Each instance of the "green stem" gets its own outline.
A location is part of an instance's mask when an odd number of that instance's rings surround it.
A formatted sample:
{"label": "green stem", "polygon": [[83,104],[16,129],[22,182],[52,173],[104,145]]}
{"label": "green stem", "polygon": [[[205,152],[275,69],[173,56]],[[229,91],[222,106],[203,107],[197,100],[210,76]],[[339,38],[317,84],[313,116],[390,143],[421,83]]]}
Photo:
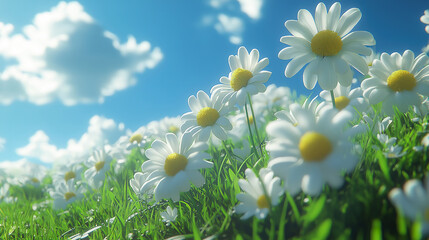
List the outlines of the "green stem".
{"label": "green stem", "polygon": [[336,108],[335,99],[333,90],[331,90],[330,93],[331,93],[331,97],[332,103],[334,108]]}
{"label": "green stem", "polygon": [[256,123],[256,119],[253,108],[251,98],[249,93],[248,95],[248,99],[252,115],[256,134],[258,143],[261,153],[261,155],[263,155],[262,144],[261,140],[259,139],[261,139],[259,135],[258,129]]}
{"label": "green stem", "polygon": [[247,123],[248,127],[251,140],[254,151],[257,158],[258,159],[260,158],[256,147],[255,144],[249,121],[249,117],[247,107],[247,101],[245,105],[245,110],[247,121]]}

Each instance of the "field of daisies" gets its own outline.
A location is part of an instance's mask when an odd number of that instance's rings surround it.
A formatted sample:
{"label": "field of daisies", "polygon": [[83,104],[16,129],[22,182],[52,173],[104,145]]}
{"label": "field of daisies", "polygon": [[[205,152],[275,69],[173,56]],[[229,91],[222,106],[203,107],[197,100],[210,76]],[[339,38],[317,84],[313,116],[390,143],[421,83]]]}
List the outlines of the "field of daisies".
{"label": "field of daisies", "polygon": [[[0,239],[419,239],[429,236],[429,57],[424,53],[415,53],[409,50],[402,53],[375,53],[372,49],[376,42],[370,32],[352,30],[362,17],[360,10],[354,7],[342,13],[339,2],[329,6],[319,3],[313,14],[303,8],[298,12],[297,20],[286,20],[285,27],[290,34],[279,39],[286,46],[277,55],[285,61],[285,77],[290,78],[303,69],[302,82],[310,91],[317,84],[324,90],[311,96],[298,96],[289,88],[270,84],[269,60],[255,49],[239,48],[237,54],[228,58],[231,73],[219,73],[221,82],[208,93],[195,89],[195,94],[188,99],[189,111],[181,116],[154,121],[119,139],[115,144],[96,149],[88,159],[54,166],[48,171],[34,168],[27,178],[15,178],[6,172],[0,174]],[[429,10],[420,19],[429,25]]]}

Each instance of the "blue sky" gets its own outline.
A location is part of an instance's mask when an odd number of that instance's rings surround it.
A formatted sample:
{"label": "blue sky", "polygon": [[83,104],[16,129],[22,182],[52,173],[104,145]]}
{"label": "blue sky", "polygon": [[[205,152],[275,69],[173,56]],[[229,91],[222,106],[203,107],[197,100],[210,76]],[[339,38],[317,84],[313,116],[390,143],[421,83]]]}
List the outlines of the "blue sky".
{"label": "blue sky", "polygon": [[[270,63],[266,69],[273,73],[267,84],[273,83],[279,86],[287,86],[301,94],[312,93],[303,87],[301,71],[289,80],[283,75],[287,62],[277,58],[278,52],[286,46],[279,41],[281,36],[290,35],[284,26],[285,20],[296,19],[298,10],[305,7],[313,14],[318,1],[230,0],[184,1],[171,0],[157,1],[130,0],[126,1],[79,1],[80,10],[69,10],[69,14],[79,16],[79,21],[70,21],[65,25],[52,25],[68,11],[59,9],[59,1],[10,0],[0,2],[0,77],[0,137],[0,161],[13,161],[25,158],[40,162],[35,155],[38,144],[29,146],[30,138],[44,143],[45,151],[56,151],[70,146],[69,139],[82,144],[86,138],[105,130],[107,138],[123,134],[122,122],[126,129],[135,130],[153,120],[180,115],[188,111],[187,98],[200,90],[209,91],[212,86],[218,83],[220,77],[229,74],[228,55],[236,54],[239,46],[244,45],[249,51],[257,47],[261,57],[269,57]],[[424,0],[402,1],[398,0],[356,1],[341,1],[343,14],[348,8],[357,7],[362,11],[362,19],[354,29],[368,31],[375,35],[377,52],[402,52],[408,48],[418,54],[424,46],[428,44],[429,36],[424,30],[425,25],[420,22],[420,17],[429,6],[429,2]],[[23,28],[35,24],[38,28],[31,42],[23,42],[18,38],[30,38],[23,34]],[[48,11],[44,20],[35,23],[35,15]],[[67,40],[62,39],[55,31],[70,31]],[[328,8],[336,1],[324,1]],[[25,83],[25,91],[15,82]],[[116,36],[105,37],[104,30]],[[130,36],[137,42],[133,46]],[[26,146],[26,151],[16,151]],[[48,42],[59,47],[47,46]],[[318,94],[319,88],[315,88],[314,94]],[[37,52],[44,47],[46,52]],[[6,24],[14,25],[12,30]],[[105,126],[98,129],[97,124]]]}

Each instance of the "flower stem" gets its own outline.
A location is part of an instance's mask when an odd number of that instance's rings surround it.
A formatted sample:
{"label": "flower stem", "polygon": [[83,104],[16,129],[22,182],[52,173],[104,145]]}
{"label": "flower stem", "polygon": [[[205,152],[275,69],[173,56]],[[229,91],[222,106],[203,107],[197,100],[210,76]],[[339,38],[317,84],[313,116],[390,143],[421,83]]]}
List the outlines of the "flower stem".
{"label": "flower stem", "polygon": [[260,158],[256,147],[255,144],[249,121],[249,116],[247,108],[247,101],[245,105],[245,110],[246,114],[247,122],[248,127],[251,140],[254,151],[257,158],[258,159]]}
{"label": "flower stem", "polygon": [[335,99],[333,90],[330,91],[331,95],[332,103],[334,108],[336,108]]}
{"label": "flower stem", "polygon": [[261,140],[259,139],[261,139],[259,135],[258,129],[256,124],[256,120],[252,104],[251,98],[249,94],[248,95],[248,99],[252,115],[256,134],[259,148],[260,148],[261,155],[263,155],[262,144]]}

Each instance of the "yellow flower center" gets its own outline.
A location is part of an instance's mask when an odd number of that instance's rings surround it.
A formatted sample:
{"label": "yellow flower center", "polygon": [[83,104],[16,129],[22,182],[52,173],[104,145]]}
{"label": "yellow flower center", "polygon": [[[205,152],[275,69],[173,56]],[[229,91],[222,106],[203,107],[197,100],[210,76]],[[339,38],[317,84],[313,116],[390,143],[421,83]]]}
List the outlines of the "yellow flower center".
{"label": "yellow flower center", "polygon": [[348,105],[350,101],[350,99],[345,96],[340,96],[335,98],[335,105],[338,110],[341,110],[348,106]]}
{"label": "yellow flower center", "polygon": [[254,120],[253,116],[249,116],[249,119],[248,120],[249,124],[253,124]]}
{"label": "yellow flower center", "polygon": [[276,97],[272,99],[272,101],[273,103],[277,101],[281,100],[281,97]]}
{"label": "yellow flower center", "polygon": [[265,195],[261,195],[257,200],[258,209],[259,208],[261,209],[265,208],[269,208],[270,205]]}
{"label": "yellow flower center", "polygon": [[34,183],[40,183],[39,179],[38,179],[34,177],[30,179],[32,180],[31,181]]}
{"label": "yellow flower center", "polygon": [[105,161],[100,161],[95,164],[95,169],[96,167],[97,172],[101,170],[104,166],[105,165]]}
{"label": "yellow flower center", "polygon": [[311,43],[311,48],[314,53],[318,55],[323,57],[328,56],[333,56],[339,53],[342,48],[343,43],[340,37],[336,32],[329,30],[324,30],[319,32],[312,38]]}
{"label": "yellow flower center", "polygon": [[179,130],[180,129],[176,126],[173,125],[169,127],[169,132],[172,133],[177,133]]}
{"label": "yellow flower center", "polygon": [[215,109],[209,107],[205,107],[200,110],[197,115],[197,121],[198,125],[203,126],[201,127],[211,126],[215,124],[217,120],[220,116],[218,111]]}
{"label": "yellow flower center", "polygon": [[301,138],[299,144],[299,149],[302,156],[305,161],[311,162],[315,162],[320,161],[327,157],[331,153],[333,149],[332,145],[329,139],[325,136],[319,133],[315,132],[306,132]]}
{"label": "yellow flower center", "polygon": [[241,68],[237,68],[237,69],[233,71],[231,78],[230,86],[236,91],[240,90],[243,87],[247,86],[248,82],[253,76],[253,74],[249,71]]}
{"label": "yellow flower center", "polygon": [[387,84],[393,91],[400,92],[406,90],[411,91],[416,85],[417,84],[414,75],[409,72],[405,70],[398,70],[394,72],[387,78]]}
{"label": "yellow flower center", "polygon": [[171,153],[173,154],[169,154],[165,160],[164,169],[167,175],[170,176],[174,176],[180,171],[185,169],[187,165],[188,161],[188,159],[184,156],[180,154],[176,153]]}
{"label": "yellow flower center", "polygon": [[130,143],[136,142],[140,143],[143,139],[143,136],[141,134],[137,133],[138,134],[135,134],[129,139]]}
{"label": "yellow flower center", "polygon": [[76,194],[72,192],[68,192],[64,194],[64,197],[66,201],[67,201],[72,198],[76,196]]}
{"label": "yellow flower center", "polygon": [[75,178],[76,176],[74,172],[72,171],[68,171],[67,173],[66,171],[64,178],[66,182],[71,179]]}

